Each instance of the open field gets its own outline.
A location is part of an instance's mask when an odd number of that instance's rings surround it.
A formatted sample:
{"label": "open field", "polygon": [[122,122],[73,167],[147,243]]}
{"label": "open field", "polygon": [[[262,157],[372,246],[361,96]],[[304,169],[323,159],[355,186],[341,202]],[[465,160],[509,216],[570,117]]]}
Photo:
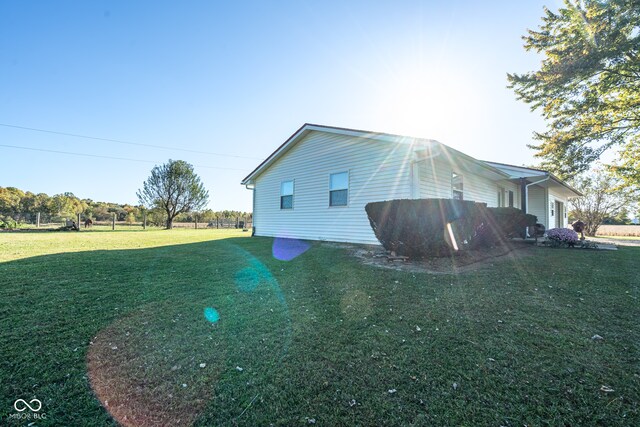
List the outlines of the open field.
{"label": "open field", "polygon": [[614,237],[618,236],[635,237],[640,238],[640,225],[603,225],[598,228],[597,236],[609,236]]}
{"label": "open field", "polygon": [[640,426],[640,277],[638,271],[639,247],[625,247],[615,252],[532,248],[529,256],[502,260],[462,275],[414,273],[363,265],[343,248],[321,243],[306,244],[251,237],[237,230],[134,231],[62,233],[0,233],[0,425],[27,425],[13,416],[15,399],[40,399],[45,417],[35,425],[134,425],[327,425],[489,425],[496,426],[571,425]]}

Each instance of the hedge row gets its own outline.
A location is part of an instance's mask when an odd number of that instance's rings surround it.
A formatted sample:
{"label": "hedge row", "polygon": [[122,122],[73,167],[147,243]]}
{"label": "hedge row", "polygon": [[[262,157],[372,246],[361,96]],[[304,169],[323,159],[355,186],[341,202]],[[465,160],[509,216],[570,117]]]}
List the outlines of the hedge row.
{"label": "hedge row", "polygon": [[416,258],[431,256],[446,256],[457,250],[477,249],[502,244],[507,238],[523,235],[526,227],[535,224],[536,216],[525,214],[517,208],[487,208],[486,204],[473,202],[448,199],[403,199],[369,203],[365,207],[371,226],[380,243],[388,250],[400,255]]}

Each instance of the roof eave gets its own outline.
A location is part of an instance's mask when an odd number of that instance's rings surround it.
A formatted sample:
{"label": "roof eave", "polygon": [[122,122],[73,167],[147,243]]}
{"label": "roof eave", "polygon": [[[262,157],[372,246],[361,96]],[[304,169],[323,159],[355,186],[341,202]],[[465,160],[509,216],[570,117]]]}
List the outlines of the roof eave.
{"label": "roof eave", "polygon": [[549,176],[556,182],[577,195],[574,197],[580,197],[584,195],[584,194],[574,188],[557,177],[553,174],[549,172],[548,171]]}
{"label": "roof eave", "polygon": [[297,130],[283,143],[241,181],[241,185],[245,185],[254,183],[254,178],[264,169],[280,156],[280,155],[291,143],[299,138],[308,131],[309,126],[313,126],[307,123],[306,123]]}
{"label": "roof eave", "polygon": [[540,173],[532,176],[516,177],[511,177],[511,179],[522,179],[520,178],[530,179],[544,177],[550,177],[553,181],[569,190],[575,194],[575,197],[579,197],[583,196],[583,194],[550,172],[539,169],[526,167],[496,162],[484,161],[485,163],[499,165],[507,167],[514,168],[522,170],[528,170]]}

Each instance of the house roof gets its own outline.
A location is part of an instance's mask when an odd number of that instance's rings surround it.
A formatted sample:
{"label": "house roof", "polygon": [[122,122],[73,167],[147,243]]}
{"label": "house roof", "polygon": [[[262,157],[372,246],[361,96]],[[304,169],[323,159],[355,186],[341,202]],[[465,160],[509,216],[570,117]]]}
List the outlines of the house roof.
{"label": "house roof", "polygon": [[435,146],[464,160],[468,164],[472,164],[477,167],[500,178],[507,179],[512,178],[509,174],[500,169],[495,167],[489,163],[478,160],[435,140],[384,133],[314,124],[305,123],[248,175],[241,182],[242,185],[250,184],[254,178],[259,175],[303,138],[311,131],[317,131],[337,134],[393,143],[412,144],[420,146],[425,149]]}
{"label": "house roof", "polygon": [[550,172],[539,169],[494,162],[486,161],[484,162],[503,171],[511,175],[511,179],[518,179],[523,178],[529,180],[538,180],[546,178],[544,177],[549,177],[552,182],[574,194],[566,194],[570,197],[582,196],[583,194],[554,175]]}

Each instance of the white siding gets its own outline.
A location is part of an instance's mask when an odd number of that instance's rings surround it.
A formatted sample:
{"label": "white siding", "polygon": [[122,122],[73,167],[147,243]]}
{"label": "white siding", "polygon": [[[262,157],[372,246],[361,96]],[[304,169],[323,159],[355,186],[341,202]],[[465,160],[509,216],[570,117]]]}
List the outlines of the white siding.
{"label": "white siding", "polygon": [[420,198],[452,198],[452,168],[449,163],[439,160],[432,159],[419,162],[420,186]]}
{"label": "white siding", "polygon": [[536,185],[531,185],[528,190],[528,200],[527,207],[529,213],[537,216],[538,223],[542,224],[547,228],[545,229],[554,228],[549,226],[548,217],[548,211],[549,207],[546,188]]}
{"label": "white siding", "polygon": [[486,203],[488,207],[498,207],[498,190],[501,188],[507,191],[506,192],[505,197],[507,197],[506,201],[508,202],[508,191],[513,191],[514,195],[513,207],[520,208],[519,201],[519,187],[511,182],[505,181],[494,181],[477,175],[475,176],[469,176],[468,180],[465,175],[465,183],[464,200],[473,200],[473,201]]}
{"label": "white siding", "polygon": [[[519,186],[508,181],[496,181],[468,172],[457,172],[463,176],[463,199],[467,200],[486,203],[490,207],[496,207],[498,202],[497,195],[500,187],[514,192],[514,207],[520,208]],[[454,170],[448,162],[439,159],[437,160],[429,160],[420,162],[420,198],[452,198],[452,173]]]}
{"label": "white siding", "polygon": [[[377,240],[370,226],[364,207],[368,202],[411,197],[410,166],[410,146],[406,144],[395,144],[348,136],[312,131],[259,176],[255,179],[255,208],[254,225],[258,236],[286,237],[315,240],[377,244]],[[329,207],[329,174],[349,171],[349,183],[348,206],[340,207]],[[280,183],[285,180],[295,180],[292,210],[280,210]]]}
{"label": "white siding", "polygon": [[495,184],[495,190],[492,203],[487,202],[489,207],[498,207],[498,193],[499,189],[503,189],[505,191],[504,195],[505,199],[505,206],[508,206],[508,192],[511,191],[513,192],[513,207],[516,208],[521,209],[521,201],[520,192],[521,190],[519,185],[512,182],[502,180],[504,181],[497,181]]}

